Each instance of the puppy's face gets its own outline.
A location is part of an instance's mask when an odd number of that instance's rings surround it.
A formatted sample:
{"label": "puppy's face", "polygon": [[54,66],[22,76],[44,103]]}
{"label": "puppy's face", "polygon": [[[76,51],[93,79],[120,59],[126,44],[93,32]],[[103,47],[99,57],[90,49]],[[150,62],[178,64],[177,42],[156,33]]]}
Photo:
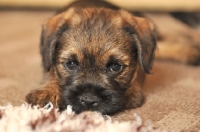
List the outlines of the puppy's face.
{"label": "puppy's face", "polygon": [[41,51],[43,58],[43,63],[46,71],[53,69],[60,87],[61,95],[61,100],[60,107],[71,105],[74,111],[78,113],[87,110],[91,110],[98,111],[104,114],[112,114],[123,109],[124,109],[126,100],[125,91],[130,87],[139,62],[143,69],[148,73],[151,66],[154,48],[153,44],[147,44],[143,48],[142,43],[154,43],[155,39],[147,22],[143,20],[146,25],[142,25],[146,32],[140,31],[136,19],[133,19],[133,16],[127,12],[123,11],[115,11],[107,9],[97,9],[90,8],[86,9],[81,9],[77,10],[71,9],[63,13],[56,16],[48,21],[43,30],[41,46]]}

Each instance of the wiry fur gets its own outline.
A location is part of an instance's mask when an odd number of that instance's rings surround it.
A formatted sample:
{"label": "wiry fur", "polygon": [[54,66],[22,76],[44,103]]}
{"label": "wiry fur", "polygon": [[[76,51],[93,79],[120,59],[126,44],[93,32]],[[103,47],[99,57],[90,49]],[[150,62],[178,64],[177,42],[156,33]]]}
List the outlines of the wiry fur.
{"label": "wiry fur", "polygon": [[[143,18],[136,17],[127,11],[116,8],[108,8],[109,4],[101,1],[100,3],[107,6],[99,7],[97,3],[89,7],[83,6],[79,6],[80,2],[76,2],[69,7],[63,12],[58,14],[50,19],[44,24],[41,39],[41,52],[45,74],[50,73],[52,77],[48,83],[53,82],[54,87],[50,89],[48,85],[43,88],[42,94],[34,94],[38,92],[36,90],[27,96],[27,101],[32,104],[38,104],[43,106],[48,99],[62,110],[66,108],[67,105],[71,105],[73,109],[78,113],[87,110],[91,110],[98,111],[104,114],[113,114],[126,108],[133,108],[141,106],[144,100],[140,88],[136,86],[135,78],[138,71],[142,68],[146,73],[150,73],[154,57],[154,53],[156,45],[156,37],[153,25],[147,20]],[[121,69],[114,73],[109,67],[113,64],[117,64]],[[75,63],[76,69],[71,70],[67,65],[72,62]],[[59,92],[57,95],[53,92],[58,90],[59,88]],[[53,98],[46,98],[49,97],[56,96]],[[46,97],[42,96],[46,93]],[[85,102],[81,102],[83,98]]]}

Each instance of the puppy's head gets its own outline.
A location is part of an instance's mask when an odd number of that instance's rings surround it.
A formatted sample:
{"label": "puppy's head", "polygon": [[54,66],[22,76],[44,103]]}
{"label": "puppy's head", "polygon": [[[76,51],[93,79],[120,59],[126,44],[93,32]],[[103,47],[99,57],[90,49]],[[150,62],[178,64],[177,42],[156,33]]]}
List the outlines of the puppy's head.
{"label": "puppy's head", "polygon": [[73,109],[78,113],[85,110],[91,110],[98,111],[104,114],[112,114],[125,108],[125,92],[130,86],[139,63],[145,72],[149,73],[151,68],[153,59],[156,42],[155,34],[149,22],[145,19],[136,17],[126,11],[122,10],[117,11],[101,8],[97,8],[75,9],[71,8],[64,12],[55,16],[47,21],[43,28],[41,40],[41,52],[45,71],[47,72],[51,69],[55,70],[55,75],[59,84],[61,93],[61,106],[71,105]]}

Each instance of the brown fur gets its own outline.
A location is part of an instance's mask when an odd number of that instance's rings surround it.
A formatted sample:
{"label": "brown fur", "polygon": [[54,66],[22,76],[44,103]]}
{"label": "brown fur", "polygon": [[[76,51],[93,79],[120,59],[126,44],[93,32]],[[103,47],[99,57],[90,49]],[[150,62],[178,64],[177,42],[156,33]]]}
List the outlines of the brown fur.
{"label": "brown fur", "polygon": [[[124,94],[125,100],[121,100],[122,105],[124,102],[126,108],[135,108],[141,106],[144,100],[143,95],[140,88],[145,77],[145,73],[150,73],[154,57],[154,53],[156,46],[156,34],[154,26],[151,22],[144,18],[137,17],[125,10],[116,8],[99,8],[96,4],[88,8],[75,5],[68,7],[66,11],[58,14],[51,18],[44,24],[41,39],[41,51],[44,69],[46,78],[45,77],[46,82],[42,89],[36,90],[27,95],[26,98],[27,102],[34,105],[37,104],[42,107],[51,100],[55,107],[65,107],[66,103],[63,103],[62,95],[63,95],[65,91],[63,91],[64,87],[68,86],[77,86],[86,83],[96,85],[114,90],[118,87],[125,90]],[[194,64],[199,63],[199,46],[191,45],[178,41],[177,44],[165,44],[159,46],[161,51],[156,54],[157,58],[168,59],[179,61],[186,63]],[[114,80],[110,81],[107,74],[103,72],[104,69],[112,57],[123,65],[123,69],[119,74],[113,75]],[[77,72],[76,76],[72,76],[74,72],[67,70],[63,64],[70,60],[74,60],[74,58],[81,67],[81,71]],[[118,86],[113,83],[117,82]],[[176,43],[176,41],[168,41]]]}
{"label": "brown fur", "polygon": [[[64,12],[58,14],[50,19],[44,24],[41,39],[41,51],[45,75],[50,77],[45,78],[46,83],[42,89],[36,90],[27,95],[26,98],[27,102],[34,105],[37,104],[42,107],[50,101],[57,107],[60,105],[66,107],[62,102],[60,98],[62,94],[62,87],[70,83],[70,85],[75,86],[86,82],[90,84],[96,84],[109,89],[118,89],[116,86],[122,90],[127,89],[124,94],[126,102],[126,108],[135,108],[139,106],[143,103],[144,99],[136,79],[136,76],[143,76],[136,73],[144,74],[144,71],[149,73],[153,62],[156,40],[154,28],[150,22],[146,19],[133,16],[132,14],[124,10],[92,7],[88,8],[79,8],[70,7]],[[82,67],[81,71],[77,73],[75,78],[72,78],[72,73],[63,66],[72,56],[73,54]],[[107,68],[112,58],[117,59],[117,63],[123,64],[123,70],[117,74],[101,72],[103,69]],[[113,79],[108,80],[109,76],[113,76]],[[123,100],[120,101],[123,105]]]}
{"label": "brown fur", "polygon": [[54,77],[52,71],[46,76],[45,81],[40,87],[42,87],[38,89],[33,91],[29,94],[26,96],[26,100],[29,101],[27,102],[33,105],[39,105],[40,107],[44,107],[45,105],[51,101],[54,106],[57,107],[58,107],[59,103],[58,105],[60,99],[60,95],[59,88],[57,81]]}
{"label": "brown fur", "polygon": [[[155,24],[158,32],[162,39],[158,39],[158,50],[156,53],[156,58],[160,60],[172,60],[174,61],[192,65],[199,65],[200,63],[200,33],[196,30],[193,28],[174,18],[167,13],[155,14],[147,14],[146,12],[145,17],[146,17],[152,20]],[[168,23],[170,26],[164,26],[163,23]]]}

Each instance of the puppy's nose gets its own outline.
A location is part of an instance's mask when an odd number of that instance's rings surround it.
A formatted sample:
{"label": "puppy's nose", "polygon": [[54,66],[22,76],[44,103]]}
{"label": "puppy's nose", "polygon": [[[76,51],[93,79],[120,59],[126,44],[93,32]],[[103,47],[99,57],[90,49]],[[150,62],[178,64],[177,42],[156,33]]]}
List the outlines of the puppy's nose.
{"label": "puppy's nose", "polygon": [[88,107],[94,107],[98,106],[99,99],[97,99],[99,98],[93,95],[83,95],[80,99],[81,104]]}

